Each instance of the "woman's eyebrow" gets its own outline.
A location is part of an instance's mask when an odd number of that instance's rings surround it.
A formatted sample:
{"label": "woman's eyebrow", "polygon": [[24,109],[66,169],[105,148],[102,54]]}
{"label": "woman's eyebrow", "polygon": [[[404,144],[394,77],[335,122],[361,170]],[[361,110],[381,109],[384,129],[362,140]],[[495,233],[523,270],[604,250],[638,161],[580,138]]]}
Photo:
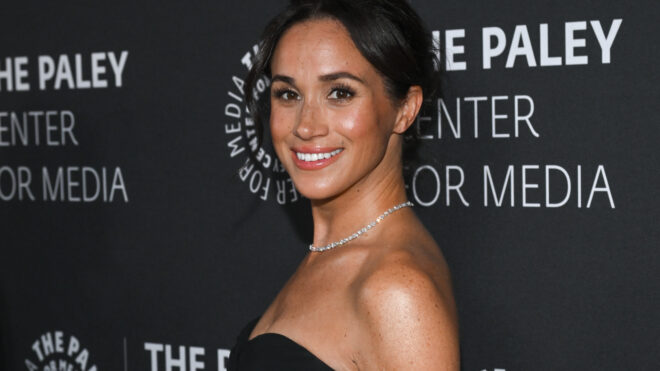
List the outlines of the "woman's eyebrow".
{"label": "woman's eyebrow", "polygon": [[277,81],[282,81],[286,83],[291,85],[295,85],[295,79],[291,77],[283,75],[274,75],[271,79],[272,82]]}
{"label": "woman's eyebrow", "polygon": [[342,78],[346,78],[354,80],[364,85],[366,85],[364,81],[358,77],[348,72],[342,71],[338,72],[337,72],[320,76],[319,75],[319,80],[322,81],[331,81],[336,80]]}
{"label": "woman's eyebrow", "polygon": [[[367,85],[362,79],[348,72],[342,71],[319,76],[319,80],[324,82],[329,81],[333,81],[342,78],[346,78],[354,80],[364,85]],[[271,79],[272,82],[277,81],[281,81],[291,85],[295,85],[295,80],[293,77],[277,74],[279,75],[274,75]]]}

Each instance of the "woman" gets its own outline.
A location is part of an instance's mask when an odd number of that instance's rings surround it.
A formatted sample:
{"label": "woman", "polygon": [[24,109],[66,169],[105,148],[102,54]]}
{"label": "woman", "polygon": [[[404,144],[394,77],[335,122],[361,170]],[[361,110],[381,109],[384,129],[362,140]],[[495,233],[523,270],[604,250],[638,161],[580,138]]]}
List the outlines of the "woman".
{"label": "woman", "polygon": [[262,316],[246,326],[231,353],[230,369],[327,369],[458,370],[459,360],[457,317],[447,264],[433,239],[415,215],[406,199],[402,168],[403,133],[413,124],[424,98],[433,94],[434,56],[431,40],[418,17],[405,0],[296,0],[267,27],[259,55],[246,82],[246,95],[256,117],[263,110],[254,101],[253,89],[256,79],[265,73],[271,79],[270,128],[275,150],[299,192],[311,200],[314,229],[311,250]]}

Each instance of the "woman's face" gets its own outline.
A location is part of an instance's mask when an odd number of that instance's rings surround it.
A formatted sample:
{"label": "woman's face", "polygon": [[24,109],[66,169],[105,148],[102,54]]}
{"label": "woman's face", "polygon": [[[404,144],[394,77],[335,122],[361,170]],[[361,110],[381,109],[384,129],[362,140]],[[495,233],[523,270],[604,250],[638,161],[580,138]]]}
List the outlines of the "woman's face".
{"label": "woman's face", "polygon": [[386,156],[392,135],[397,129],[398,110],[387,95],[383,80],[376,69],[361,55],[342,24],[332,19],[321,19],[296,24],[284,33],[277,45],[271,62],[272,82],[270,127],[275,149],[285,168],[302,194],[311,199],[327,199],[341,194],[350,189],[368,188],[379,184],[388,170],[398,169],[400,154]]}

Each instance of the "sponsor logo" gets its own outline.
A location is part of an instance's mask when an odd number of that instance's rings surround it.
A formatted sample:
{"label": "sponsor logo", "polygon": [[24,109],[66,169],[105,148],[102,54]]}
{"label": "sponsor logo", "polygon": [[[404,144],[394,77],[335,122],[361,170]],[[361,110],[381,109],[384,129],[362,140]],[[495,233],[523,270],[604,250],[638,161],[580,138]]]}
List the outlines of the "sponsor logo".
{"label": "sponsor logo", "polygon": [[[221,124],[226,137],[226,148],[230,157],[240,160],[238,172],[239,179],[246,185],[249,191],[263,201],[274,200],[281,205],[292,203],[298,201],[300,197],[292,182],[272,148],[267,128],[264,126],[264,135],[260,144],[258,137],[258,131],[255,123],[249,113],[245,104],[244,79],[252,65],[252,60],[258,51],[258,46],[255,45],[252,50],[247,52],[241,60],[242,68],[240,72],[231,76],[231,87],[227,92],[228,98],[224,107],[224,115]],[[271,81],[264,75],[256,82],[254,94],[257,99],[269,99],[268,93]]]}
{"label": "sponsor logo", "polygon": [[25,359],[24,363],[29,371],[97,371],[97,366],[91,361],[89,352],[86,348],[82,346],[78,338],[71,334],[66,334],[61,331],[53,331],[44,333],[37,339],[32,344],[33,357]]}

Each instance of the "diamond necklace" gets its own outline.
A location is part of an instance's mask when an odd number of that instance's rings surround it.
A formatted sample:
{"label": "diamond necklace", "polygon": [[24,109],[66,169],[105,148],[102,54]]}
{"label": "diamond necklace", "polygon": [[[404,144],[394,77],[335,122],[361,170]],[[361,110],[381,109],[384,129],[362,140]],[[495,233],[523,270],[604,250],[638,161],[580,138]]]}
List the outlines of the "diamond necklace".
{"label": "diamond necklace", "polygon": [[402,208],[407,207],[413,207],[413,202],[407,201],[389,209],[379,216],[375,220],[356,232],[349,236],[338,241],[330,243],[324,246],[320,247],[316,247],[311,244],[309,246],[309,250],[315,252],[322,252],[333,248],[339,246],[343,245],[357,238],[381,222],[384,218]]}

